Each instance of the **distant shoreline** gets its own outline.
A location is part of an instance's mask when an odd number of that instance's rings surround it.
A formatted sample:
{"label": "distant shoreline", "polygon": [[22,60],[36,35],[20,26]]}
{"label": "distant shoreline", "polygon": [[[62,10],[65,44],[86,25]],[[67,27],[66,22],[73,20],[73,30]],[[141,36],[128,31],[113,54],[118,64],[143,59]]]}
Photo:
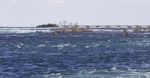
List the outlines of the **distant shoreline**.
{"label": "distant shoreline", "polygon": [[[106,26],[114,27],[118,27],[118,26],[122,27],[126,27],[130,26],[133,27],[140,26],[145,27],[149,27],[150,25],[78,25],[81,27],[89,26],[92,27],[97,27],[95,26],[104,27],[108,27]],[[34,28],[38,26],[36,26],[0,26],[0,28]],[[58,25],[58,27],[61,27],[61,25]],[[48,27],[42,27],[45,28],[50,28]],[[69,25],[68,24],[68,26],[69,26]]]}
{"label": "distant shoreline", "polygon": [[[117,26],[113,25],[92,25],[94,26],[86,25],[82,26],[84,25],[77,25],[79,26],[74,28],[77,28],[77,30],[81,28],[92,30],[92,32],[96,32],[105,31],[115,32],[120,31],[118,32],[123,32],[124,29],[127,29],[128,32],[133,32],[137,27],[142,29],[143,32],[143,30],[150,33],[150,25],[141,25],[143,26],[139,25],[128,25],[130,26],[126,25],[115,25]],[[72,29],[72,26],[67,26],[67,28],[66,28],[63,26],[59,26],[57,27],[0,27],[0,33],[35,33],[39,32],[48,33],[54,32],[60,30],[61,30],[62,33],[65,28],[65,30]],[[141,30],[137,30],[137,32],[141,32]],[[68,31],[67,33],[69,33]]]}

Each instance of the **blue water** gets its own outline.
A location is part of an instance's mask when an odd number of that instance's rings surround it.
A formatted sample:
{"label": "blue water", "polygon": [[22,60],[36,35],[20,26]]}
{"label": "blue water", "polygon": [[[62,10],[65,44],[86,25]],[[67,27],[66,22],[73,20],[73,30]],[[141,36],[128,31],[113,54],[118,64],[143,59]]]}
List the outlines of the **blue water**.
{"label": "blue water", "polygon": [[0,34],[0,78],[150,78],[150,35],[146,34],[131,34],[127,37],[123,37],[121,33],[101,33],[89,34],[85,34],[79,33],[81,34],[67,35],[64,34],[56,36],[46,33],[44,34],[32,33],[30,34]]}

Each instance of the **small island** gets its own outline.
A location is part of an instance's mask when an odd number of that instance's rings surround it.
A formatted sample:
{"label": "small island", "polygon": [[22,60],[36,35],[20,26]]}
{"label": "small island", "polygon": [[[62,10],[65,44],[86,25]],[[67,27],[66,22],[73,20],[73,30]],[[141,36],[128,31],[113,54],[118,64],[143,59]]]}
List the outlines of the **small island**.
{"label": "small island", "polygon": [[149,33],[150,31],[150,26],[135,25],[129,26],[128,25],[124,26],[117,26],[117,25],[115,26],[111,25],[113,26],[107,25],[104,27],[99,26],[95,25],[92,26],[88,25],[84,25],[72,24],[68,24],[65,22],[61,22],[63,23],[57,24],[50,23],[36,26],[36,28],[47,28],[45,29],[49,28],[54,31],[52,32],[56,34],[63,33],[74,33],[89,32],[98,32],[102,30],[103,32],[104,30],[108,31],[106,30],[115,31],[119,30],[118,31],[122,30],[123,34],[124,35],[126,36],[130,34],[128,33]]}
{"label": "small island", "polygon": [[60,33],[62,33],[67,32],[65,33],[74,32],[74,33],[77,32],[88,32],[92,31],[89,26],[83,27],[79,27],[81,26],[76,24],[72,25],[62,24],[61,25],[49,23],[50,24],[45,24],[36,26],[36,28],[55,28],[55,32]]}
{"label": "small island", "polygon": [[45,24],[36,26],[37,28],[41,28],[54,27],[58,27],[58,25],[56,24],[48,23],[50,24]]}

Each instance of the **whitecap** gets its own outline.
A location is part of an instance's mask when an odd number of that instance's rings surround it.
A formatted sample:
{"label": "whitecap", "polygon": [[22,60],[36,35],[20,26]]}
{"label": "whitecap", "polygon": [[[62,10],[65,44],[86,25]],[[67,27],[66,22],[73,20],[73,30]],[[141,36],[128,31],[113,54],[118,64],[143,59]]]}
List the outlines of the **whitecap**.
{"label": "whitecap", "polygon": [[53,45],[50,47],[52,47],[62,48],[67,47],[71,45],[69,43],[63,44],[62,43],[57,45]]}
{"label": "whitecap", "polygon": [[86,71],[87,70],[83,70],[79,71],[79,74],[85,73]]}
{"label": "whitecap", "polygon": [[90,48],[90,46],[88,45],[86,45],[85,48]]}
{"label": "whitecap", "polygon": [[17,48],[23,48],[19,45],[16,45]]}
{"label": "whitecap", "polygon": [[45,47],[47,45],[43,44],[41,44],[37,46],[39,47],[37,48]]}
{"label": "whitecap", "polygon": [[96,69],[92,70],[87,73],[95,73],[96,71]]}
{"label": "whitecap", "polygon": [[68,42],[67,44],[62,44],[66,47],[71,45],[69,44]]}
{"label": "whitecap", "polygon": [[118,69],[115,67],[113,67],[109,70],[116,71]]}
{"label": "whitecap", "polygon": [[60,76],[62,74],[60,73],[51,73],[50,75],[56,76]]}
{"label": "whitecap", "polygon": [[56,47],[61,48],[65,47],[63,46],[65,45],[59,45]]}
{"label": "whitecap", "polygon": [[51,47],[63,48],[65,46],[61,45],[52,45]]}
{"label": "whitecap", "polygon": [[21,48],[25,45],[22,43],[20,43],[16,45],[17,48]]}
{"label": "whitecap", "polygon": [[61,55],[61,53],[48,53],[45,55]]}

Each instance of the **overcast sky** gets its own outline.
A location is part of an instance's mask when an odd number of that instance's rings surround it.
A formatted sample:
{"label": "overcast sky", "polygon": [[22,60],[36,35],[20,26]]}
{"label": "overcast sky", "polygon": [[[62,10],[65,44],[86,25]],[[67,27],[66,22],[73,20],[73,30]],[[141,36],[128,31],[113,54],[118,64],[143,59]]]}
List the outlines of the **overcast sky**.
{"label": "overcast sky", "polygon": [[73,22],[73,23],[77,22],[80,24],[106,25],[117,24],[117,25],[122,24],[150,24],[150,0],[0,0],[0,25],[6,26],[34,26],[39,24],[52,23],[57,23],[60,21],[66,20],[69,22]]}

